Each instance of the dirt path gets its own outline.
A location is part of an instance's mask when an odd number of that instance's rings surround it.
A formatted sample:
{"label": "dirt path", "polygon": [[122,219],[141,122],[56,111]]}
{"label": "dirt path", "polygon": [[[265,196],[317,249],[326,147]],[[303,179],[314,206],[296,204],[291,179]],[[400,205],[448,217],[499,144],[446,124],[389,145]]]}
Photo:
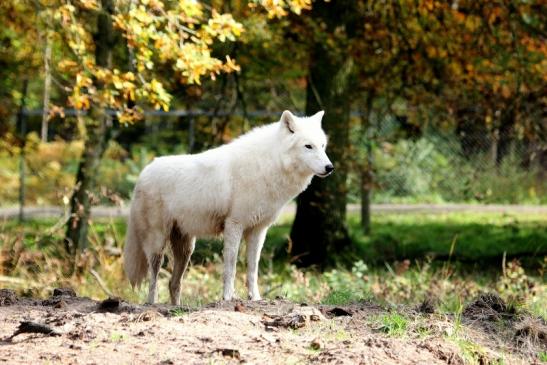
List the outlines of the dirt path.
{"label": "dirt path", "polygon": [[[496,205],[458,204],[374,204],[370,207],[373,213],[434,213],[465,212],[486,213],[490,212],[505,213],[522,213],[545,214],[547,217],[547,206],[523,205]],[[25,217],[30,218],[59,217],[63,215],[64,211],[62,207],[50,206],[35,206],[24,208]],[[129,210],[128,206],[120,207],[97,206],[92,208],[92,216],[97,217],[106,218],[127,217]],[[19,211],[19,207],[4,207],[0,209],[0,219],[13,219],[18,217]],[[296,206],[290,203],[285,209],[284,214],[294,214]],[[358,212],[361,207],[357,204],[350,204],[347,208],[349,212]]]}
{"label": "dirt path", "polygon": [[[464,315],[463,324],[456,324],[448,315],[429,314],[408,308],[386,309],[368,302],[343,307],[303,305],[282,300],[251,302],[229,302],[213,303],[196,310],[191,310],[163,305],[149,306],[135,305],[116,300],[100,302],[74,296],[70,291],[59,292],[45,300],[18,298],[9,290],[0,290],[0,361],[9,364],[38,364],[45,363],[68,364],[197,364],[223,363],[270,364],[459,364],[472,360],[482,363],[503,359],[505,364],[521,364],[540,363],[536,358],[537,352],[545,348],[545,338],[537,340],[531,346],[529,337],[524,344],[515,340],[515,331],[523,320],[505,319],[507,329],[499,330],[499,323],[486,323],[484,318]],[[47,326],[54,334],[21,333],[11,338],[23,321],[30,321]],[[391,316],[396,312],[408,319],[403,333],[393,334],[383,318]],[[504,316],[501,310],[492,308],[494,316]],[[481,308],[480,314],[489,313],[487,308]],[[539,323],[540,330],[545,330],[545,323]]]}

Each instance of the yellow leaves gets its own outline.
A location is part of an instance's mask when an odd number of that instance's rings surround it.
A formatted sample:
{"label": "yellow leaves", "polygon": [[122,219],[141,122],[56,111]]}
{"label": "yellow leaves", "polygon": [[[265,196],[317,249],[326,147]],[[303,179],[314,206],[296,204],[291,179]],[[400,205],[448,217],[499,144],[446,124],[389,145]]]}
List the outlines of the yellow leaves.
{"label": "yellow leaves", "polygon": [[237,36],[238,37],[243,33],[243,26],[239,23],[234,20],[231,14],[220,14],[213,10],[212,15],[208,22],[207,26],[204,27],[205,31],[212,37],[218,38],[221,42],[225,42],[227,38],[229,41],[235,41]]}
{"label": "yellow leaves", "polygon": [[86,95],[83,95],[78,92],[74,92],[69,98],[69,104],[73,106],[76,109],[82,110],[86,110],[89,109],[90,105],[90,97]]}
{"label": "yellow leaves", "polygon": [[76,3],[80,5],[83,8],[87,10],[98,10],[99,8],[99,4],[98,6],[97,0],[77,0]]}
{"label": "yellow leaves", "polygon": [[462,74],[462,68],[459,62],[452,60],[449,64],[450,73],[455,76],[458,77]]}
{"label": "yellow leaves", "polygon": [[493,6],[495,7],[489,8],[489,14],[486,15],[488,23],[492,25],[493,24],[499,19],[507,15],[502,13],[504,12],[502,8],[498,6]]}
{"label": "yellow leaves", "polygon": [[142,5],[131,11],[130,16],[139,22],[144,26],[146,26],[154,22],[154,18],[153,17],[147,10],[143,5]]}
{"label": "yellow leaves", "polygon": [[76,76],[76,83],[75,87],[80,88],[87,87],[87,88],[93,85],[92,79],[88,77],[81,73],[78,73]]}
{"label": "yellow leaves", "polygon": [[177,5],[177,9],[180,15],[185,22],[190,22],[194,19],[199,19],[203,17],[203,10],[201,5],[198,1],[186,0],[178,0]]}
{"label": "yellow leaves", "polygon": [[447,55],[447,51],[444,49],[439,47],[431,46],[433,45],[428,45],[426,48],[426,52],[429,58],[445,58]]}
{"label": "yellow leaves", "polygon": [[65,115],[64,108],[56,105],[49,105],[48,110],[48,120],[52,119],[53,118],[58,115],[59,117],[64,118],[65,118]]}
{"label": "yellow leaves", "polygon": [[80,65],[76,62],[72,60],[67,59],[63,59],[58,63],[58,67],[61,72],[71,73],[75,73],[76,71],[80,69]]}
{"label": "yellow leaves", "polygon": [[256,8],[258,5],[266,10],[269,18],[279,18],[283,17],[287,15],[289,10],[297,14],[301,14],[302,11],[311,9],[312,4],[311,0],[254,0],[248,4],[250,8]]}
{"label": "yellow leaves", "polygon": [[229,57],[231,56],[226,56],[226,61],[223,67],[223,71],[226,72],[235,72],[233,71],[239,72],[240,70],[240,66],[235,63],[236,62]]}
{"label": "yellow leaves", "polygon": [[468,30],[472,32],[478,29],[481,25],[482,21],[480,17],[474,15],[470,15],[466,17],[465,22],[465,26]]}
{"label": "yellow leaves", "polygon": [[169,109],[169,105],[172,97],[164,88],[162,83],[155,79],[152,79],[149,83],[145,83],[142,89],[139,90],[139,93],[149,101],[155,109],[162,109],[166,111]]}
{"label": "yellow leaves", "polygon": [[503,97],[507,99],[511,97],[512,93],[511,90],[508,85],[505,84],[501,86],[501,93]]}
{"label": "yellow leaves", "polygon": [[[100,10],[101,4],[99,0],[52,0],[57,6],[52,6],[51,18],[55,20],[61,38],[72,51],[71,58],[66,57],[57,64],[60,71],[74,76],[72,91],[69,101],[75,108],[85,110],[94,102],[104,108],[119,110],[120,122],[129,123],[139,118],[139,113],[132,109],[126,109],[127,101],[146,103],[157,109],[167,110],[172,98],[160,80],[157,69],[162,65],[162,73],[171,66],[175,76],[163,75],[170,79],[177,79],[184,83],[199,84],[204,76],[214,78],[222,72],[236,72],[241,69],[234,60],[229,57],[222,59],[213,56],[211,47],[216,42],[235,41],[244,31],[242,24],[236,21],[231,14],[222,14],[199,1],[187,0],[135,0],[123,4],[128,6],[124,12],[116,12],[112,17],[113,26],[127,41],[134,67],[134,72],[124,72],[118,69],[97,67],[94,61],[95,42],[93,38],[94,26],[81,10]],[[283,7],[299,12],[311,5],[311,0],[291,0],[282,2]]]}
{"label": "yellow leaves", "polygon": [[125,124],[130,124],[142,119],[143,119],[144,116],[141,109],[139,108],[123,108],[122,111],[117,112],[117,116],[120,123]]}

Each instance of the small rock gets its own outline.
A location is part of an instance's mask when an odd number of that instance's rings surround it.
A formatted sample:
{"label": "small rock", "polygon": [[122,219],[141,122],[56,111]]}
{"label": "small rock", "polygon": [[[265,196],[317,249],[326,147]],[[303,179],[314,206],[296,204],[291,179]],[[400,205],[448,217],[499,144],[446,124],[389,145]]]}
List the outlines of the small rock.
{"label": "small rock", "polygon": [[8,289],[0,289],[0,306],[6,306],[14,304],[17,302],[17,297],[14,290]]}
{"label": "small rock", "polygon": [[338,307],[334,307],[333,309],[327,310],[325,314],[330,318],[334,317],[343,316],[352,316],[353,314],[352,312],[343,308]]}
{"label": "small rock", "polygon": [[64,300],[60,300],[54,304],[53,305],[54,308],[59,309],[65,309],[67,306],[66,302]]}
{"label": "small rock", "polygon": [[54,297],[59,296],[65,296],[72,297],[76,297],[76,293],[75,292],[72,288],[67,287],[65,288],[55,288],[53,291],[53,295]]}
{"label": "small rock", "polygon": [[310,344],[310,347],[314,350],[319,350],[323,348],[324,346],[320,339],[319,338],[315,338]]}
{"label": "small rock", "polygon": [[236,303],[234,309],[234,311],[239,312],[245,312],[245,306],[241,303]]}
{"label": "small rock", "polygon": [[239,350],[235,349],[217,349],[215,352],[221,353],[222,355],[223,356],[232,358],[240,360],[240,354]]}
{"label": "small rock", "polygon": [[108,298],[104,300],[98,305],[99,310],[106,311],[114,311],[118,309],[120,305],[121,301],[119,298]]}

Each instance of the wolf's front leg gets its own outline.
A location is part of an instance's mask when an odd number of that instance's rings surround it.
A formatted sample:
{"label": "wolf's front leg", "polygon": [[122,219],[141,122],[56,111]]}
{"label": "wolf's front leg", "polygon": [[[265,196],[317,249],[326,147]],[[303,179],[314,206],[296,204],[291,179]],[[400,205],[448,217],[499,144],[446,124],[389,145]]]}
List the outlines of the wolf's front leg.
{"label": "wolf's front leg", "polygon": [[247,243],[247,284],[249,299],[254,300],[260,300],[261,298],[258,285],[258,268],[261,252],[267,232],[267,228],[260,227],[262,228],[256,228],[247,233],[245,238]]}
{"label": "wolf's front leg", "polygon": [[239,247],[243,232],[243,229],[241,225],[228,219],[225,221],[224,236],[224,247],[223,252],[224,266],[223,285],[224,283],[223,298],[225,300],[231,300],[234,295],[234,285],[238,252]]}

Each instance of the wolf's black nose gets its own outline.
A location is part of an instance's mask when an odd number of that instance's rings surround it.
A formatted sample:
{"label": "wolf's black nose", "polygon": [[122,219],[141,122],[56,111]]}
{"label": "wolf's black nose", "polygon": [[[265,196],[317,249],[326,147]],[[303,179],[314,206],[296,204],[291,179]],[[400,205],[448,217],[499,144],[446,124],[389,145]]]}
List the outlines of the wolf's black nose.
{"label": "wolf's black nose", "polygon": [[325,169],[326,173],[332,173],[330,172],[334,171],[334,166],[331,164],[327,165],[326,164]]}

